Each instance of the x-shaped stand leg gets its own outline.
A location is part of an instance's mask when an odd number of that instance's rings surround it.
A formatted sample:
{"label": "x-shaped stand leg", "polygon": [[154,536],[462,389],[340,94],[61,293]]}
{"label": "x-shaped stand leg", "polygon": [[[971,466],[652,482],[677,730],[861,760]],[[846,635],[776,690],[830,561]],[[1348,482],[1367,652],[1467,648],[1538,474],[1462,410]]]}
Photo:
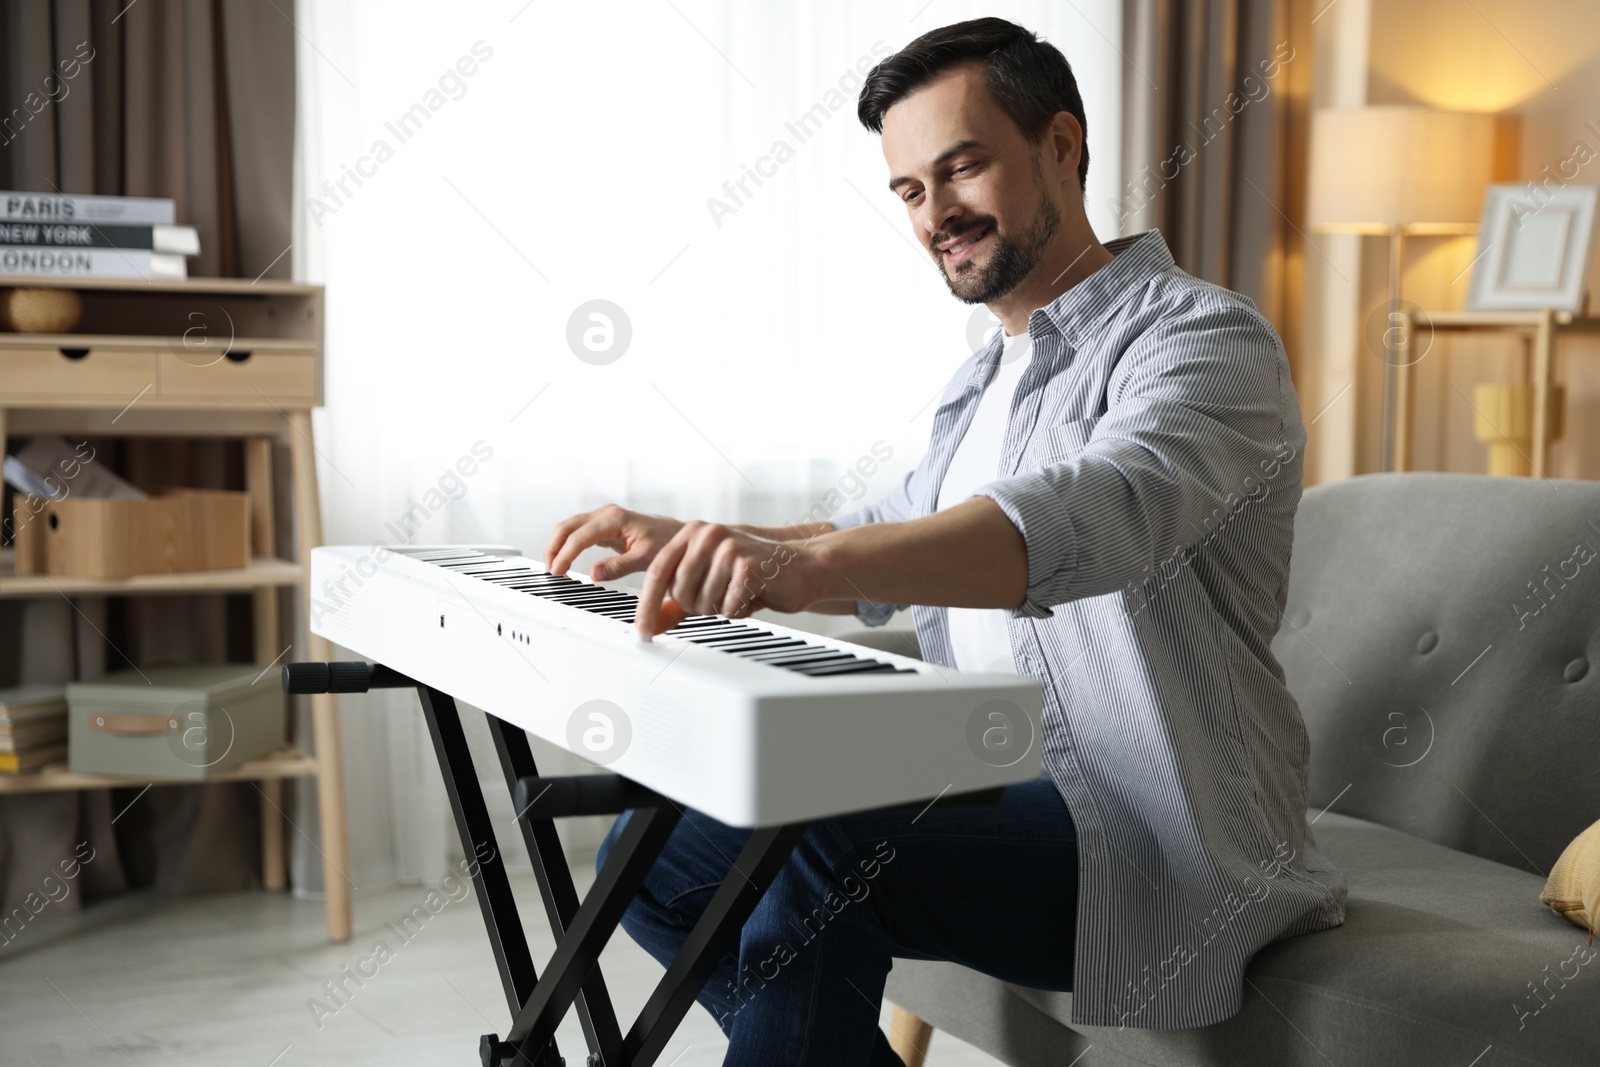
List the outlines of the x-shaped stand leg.
{"label": "x-shaped stand leg", "polygon": [[[590,1049],[589,1067],[649,1067],[657,1058],[805,830],[805,823],[756,830],[626,1036],[622,1037],[597,960],[683,813],[672,801],[621,779],[539,779],[525,733],[490,715],[489,723],[558,945],[542,980],[536,972],[453,698],[428,686],[417,686],[463,844],[479,863],[474,886],[514,1020],[506,1039],[486,1034],[480,1043],[481,1061],[488,1067],[514,1060],[542,1067],[563,1064],[553,1036],[560,1019],[575,1005]],[[551,819],[559,816],[616,812],[635,809],[588,895],[580,903]]]}
{"label": "x-shaped stand leg", "polygon": [[[559,1019],[576,1006],[589,1048],[587,1067],[651,1067],[723,956],[737,942],[743,926],[805,832],[806,822],[756,829],[626,1035],[622,1035],[597,961],[683,813],[673,801],[626,779],[611,775],[539,778],[525,733],[490,715],[488,721],[557,945],[545,977],[538,977],[453,698],[381,665],[355,661],[290,663],[282,669],[285,693],[361,693],[377,688],[417,688],[462,843],[478,868],[472,880],[514,1021],[505,1041],[490,1033],[479,1041],[483,1067],[515,1063],[538,1067],[563,1067],[554,1037]],[[580,903],[552,818],[615,813],[634,811],[587,896]],[[1001,786],[946,798],[945,803],[982,806],[1000,801]],[[880,807],[879,812],[925,810],[931,801]]]}

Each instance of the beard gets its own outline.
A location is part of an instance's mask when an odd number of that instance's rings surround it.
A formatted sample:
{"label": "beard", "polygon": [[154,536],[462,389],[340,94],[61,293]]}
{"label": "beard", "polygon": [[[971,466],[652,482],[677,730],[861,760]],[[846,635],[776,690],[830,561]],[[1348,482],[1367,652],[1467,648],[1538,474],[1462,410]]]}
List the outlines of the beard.
{"label": "beard", "polygon": [[980,267],[973,261],[960,262],[952,268],[945,264],[942,253],[938,253],[940,270],[953,296],[967,304],[988,304],[1004,296],[1018,286],[1040,262],[1051,240],[1059,230],[1062,219],[1061,211],[1043,187],[1042,176],[1036,167],[1040,197],[1034,220],[1028,231],[1017,241],[1001,233],[992,216],[983,217],[968,227],[968,232],[988,226],[993,244],[987,263]]}

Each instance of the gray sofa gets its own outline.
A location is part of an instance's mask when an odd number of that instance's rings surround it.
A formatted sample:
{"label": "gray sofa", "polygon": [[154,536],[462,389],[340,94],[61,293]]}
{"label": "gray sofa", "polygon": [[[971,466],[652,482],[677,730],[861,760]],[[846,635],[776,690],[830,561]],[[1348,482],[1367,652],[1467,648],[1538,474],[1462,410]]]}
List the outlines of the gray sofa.
{"label": "gray sofa", "polygon": [[[1587,934],[1538,902],[1544,876],[1568,842],[1600,814],[1600,593],[1600,484],[1451,474],[1369,475],[1307,490],[1299,512],[1284,626],[1273,644],[1308,725],[1312,745],[1308,817],[1320,849],[1349,876],[1347,920],[1340,928],[1272,943],[1251,961],[1241,1013],[1206,1029],[1163,1031],[1068,1026],[1070,996],[1015,987],[952,964],[896,960],[886,998],[923,1020],[1017,1067],[1135,1065],[1397,1066],[1600,1065],[1600,958],[1585,964]],[[883,643],[904,639],[875,629],[841,637]]]}

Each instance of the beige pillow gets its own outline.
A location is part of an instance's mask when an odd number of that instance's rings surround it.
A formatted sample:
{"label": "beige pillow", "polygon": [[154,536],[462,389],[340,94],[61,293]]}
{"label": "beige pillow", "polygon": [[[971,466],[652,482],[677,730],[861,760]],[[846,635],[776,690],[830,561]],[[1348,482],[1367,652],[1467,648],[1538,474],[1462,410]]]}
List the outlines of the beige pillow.
{"label": "beige pillow", "polygon": [[1556,863],[1540,896],[1540,900],[1568,920],[1590,931],[1589,944],[1593,945],[1594,935],[1600,928],[1600,820],[1584,831],[1567,846]]}

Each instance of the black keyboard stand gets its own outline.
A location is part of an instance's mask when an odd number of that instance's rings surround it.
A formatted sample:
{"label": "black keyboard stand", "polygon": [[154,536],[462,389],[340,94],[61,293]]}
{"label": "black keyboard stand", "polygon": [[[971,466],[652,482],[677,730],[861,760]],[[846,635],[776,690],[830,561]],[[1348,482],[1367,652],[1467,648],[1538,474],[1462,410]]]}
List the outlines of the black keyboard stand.
{"label": "black keyboard stand", "polygon": [[[622,1033],[597,960],[684,812],[674,801],[620,776],[539,777],[526,733],[491,714],[486,716],[557,946],[542,980],[537,974],[453,697],[378,664],[351,663],[292,663],[282,669],[285,693],[364,692],[373,688],[415,688],[420,698],[464,850],[478,866],[473,883],[513,1020],[507,1036],[482,1035],[479,1050],[482,1067],[510,1064],[562,1067],[554,1031],[569,1009],[576,1008],[589,1051],[585,1067],[648,1067],[656,1061],[725,952],[736,946],[742,927],[806,830],[806,822],[756,829],[626,1035]],[[636,810],[581,903],[552,819],[614,813]],[[961,804],[995,803],[1001,791],[994,789],[946,799]],[[926,804],[896,805],[914,812]]]}

